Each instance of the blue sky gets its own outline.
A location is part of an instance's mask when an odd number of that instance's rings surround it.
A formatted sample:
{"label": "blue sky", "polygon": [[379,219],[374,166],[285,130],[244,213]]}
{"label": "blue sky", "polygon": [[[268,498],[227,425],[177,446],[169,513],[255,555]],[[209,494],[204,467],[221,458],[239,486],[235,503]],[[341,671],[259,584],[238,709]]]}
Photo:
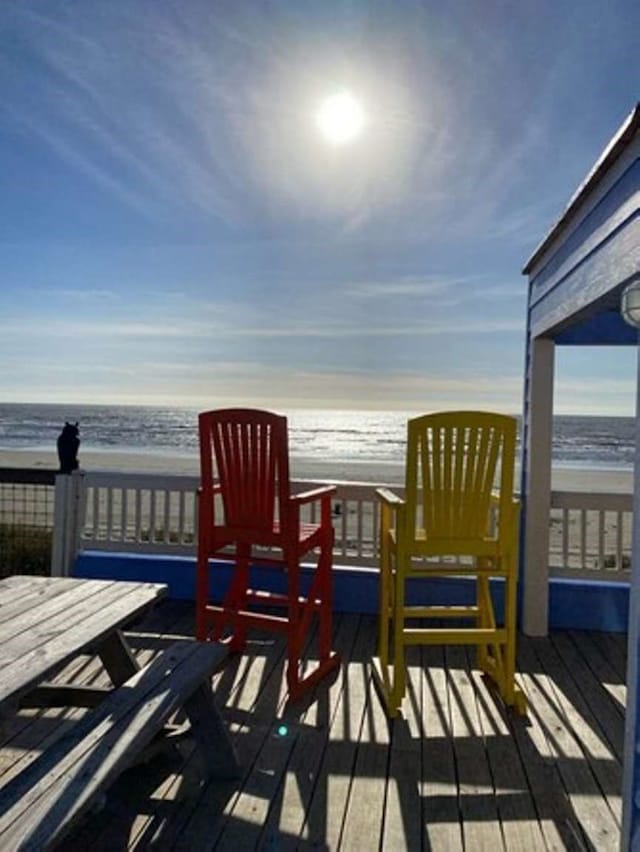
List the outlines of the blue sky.
{"label": "blue sky", "polygon": [[[636,0],[417,2],[407,0],[227,2],[194,0],[3,0],[0,10],[0,276],[0,397],[7,401],[128,403],[384,408],[422,411],[461,406],[521,410],[526,284],[520,270],[639,96],[638,40],[640,7]],[[630,350],[557,351],[557,412],[631,414],[635,403],[635,353]],[[319,132],[315,117],[323,99],[346,90],[359,101],[366,118],[362,132],[348,144],[333,147]]]}

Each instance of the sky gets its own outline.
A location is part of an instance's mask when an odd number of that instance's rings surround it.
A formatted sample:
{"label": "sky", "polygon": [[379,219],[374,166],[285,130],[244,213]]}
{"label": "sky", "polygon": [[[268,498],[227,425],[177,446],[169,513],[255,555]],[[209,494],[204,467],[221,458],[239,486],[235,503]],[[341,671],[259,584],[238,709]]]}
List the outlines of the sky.
{"label": "sky", "polygon": [[[181,405],[390,409],[420,411],[462,407],[520,412],[522,405],[527,281],[521,270],[640,95],[640,68],[637,57],[640,5],[637,1],[495,0],[343,0],[263,0],[2,0],[0,10],[0,401],[118,403]],[[558,413],[633,414],[637,359],[634,350],[557,348],[555,409]],[[347,95],[356,106],[359,129],[348,141],[328,139],[318,119],[329,98]]]}

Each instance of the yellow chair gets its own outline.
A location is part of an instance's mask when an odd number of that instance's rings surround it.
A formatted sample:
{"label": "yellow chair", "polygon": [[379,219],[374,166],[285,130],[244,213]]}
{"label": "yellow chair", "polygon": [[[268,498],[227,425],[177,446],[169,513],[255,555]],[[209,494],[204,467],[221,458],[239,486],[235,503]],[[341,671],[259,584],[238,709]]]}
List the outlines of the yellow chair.
{"label": "yellow chair", "polygon": [[[379,656],[374,660],[374,673],[390,717],[398,714],[406,688],[405,648],[415,644],[476,644],[478,667],[493,679],[505,703],[520,713],[526,713],[526,699],[515,679],[519,504],[513,497],[516,431],[515,418],[487,412],[459,411],[422,416],[408,421],[405,496],[403,500],[387,489],[377,489],[381,504]],[[451,581],[453,577],[475,577],[475,602],[464,604],[405,605],[406,583],[436,577]],[[496,621],[490,579],[499,578],[504,584],[504,617],[501,624]],[[455,619],[455,624],[443,627],[428,620]],[[441,599],[447,583],[430,587]]]}

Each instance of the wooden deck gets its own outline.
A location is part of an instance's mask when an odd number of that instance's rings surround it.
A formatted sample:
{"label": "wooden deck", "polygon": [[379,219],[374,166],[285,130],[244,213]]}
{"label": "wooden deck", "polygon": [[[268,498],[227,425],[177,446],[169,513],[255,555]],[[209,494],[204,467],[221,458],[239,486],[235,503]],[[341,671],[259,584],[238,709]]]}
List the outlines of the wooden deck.
{"label": "wooden deck", "polygon": [[[300,849],[416,850],[617,849],[619,844],[624,715],[626,637],[612,634],[559,632],[544,640],[521,639],[519,653],[520,679],[531,704],[527,720],[510,719],[476,672],[466,649],[415,649],[410,664],[410,687],[403,717],[389,724],[371,682],[369,662],[375,643],[375,620],[356,615],[336,619],[335,646],[343,656],[343,667],[334,681],[322,685],[308,703],[287,708],[283,674],[283,642],[270,636],[253,637],[247,654],[233,659],[217,680],[216,689],[244,773],[240,781],[202,783],[196,753],[188,746],[162,752],[119,778],[100,811],[87,818],[65,845],[68,850],[169,849],[201,850]],[[0,751],[0,785],[36,756],[43,745],[64,732],[83,711],[23,710],[4,726]],[[193,607],[170,601],[160,606],[130,636],[131,644],[145,661],[166,642],[193,632]],[[86,657],[71,666],[79,683],[99,683],[104,677],[96,661]]]}

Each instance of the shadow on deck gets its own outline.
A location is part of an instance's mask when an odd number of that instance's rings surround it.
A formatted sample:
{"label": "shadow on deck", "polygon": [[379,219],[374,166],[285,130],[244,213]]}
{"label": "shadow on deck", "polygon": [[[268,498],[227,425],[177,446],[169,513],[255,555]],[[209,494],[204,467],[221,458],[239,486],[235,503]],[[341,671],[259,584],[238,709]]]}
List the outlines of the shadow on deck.
{"label": "shadow on deck", "polygon": [[[284,680],[284,644],[278,637],[252,637],[245,655],[233,658],[216,680],[216,693],[236,747],[243,773],[240,781],[204,783],[195,751],[187,743],[128,771],[113,786],[100,811],[88,817],[63,846],[69,850],[147,848],[203,850],[290,849],[471,849],[618,848],[621,816],[621,785],[624,725],[626,636],[580,632],[555,633],[543,640],[520,639],[519,676],[529,701],[528,719],[511,718],[473,667],[472,654],[464,649],[411,649],[409,686],[402,718],[388,722],[371,682],[369,663],[375,644],[376,623],[370,616],[344,615],[336,618],[334,647],[342,654],[343,665],[336,677],[322,684],[306,703],[287,707]],[[22,711],[4,727],[0,754],[0,782],[15,774],[50,740],[60,735],[82,711]],[[169,602],[158,607],[131,635],[131,643],[145,662],[162,644],[193,631],[193,605]],[[105,677],[95,660],[85,658],[68,667],[80,682],[98,682]]]}

